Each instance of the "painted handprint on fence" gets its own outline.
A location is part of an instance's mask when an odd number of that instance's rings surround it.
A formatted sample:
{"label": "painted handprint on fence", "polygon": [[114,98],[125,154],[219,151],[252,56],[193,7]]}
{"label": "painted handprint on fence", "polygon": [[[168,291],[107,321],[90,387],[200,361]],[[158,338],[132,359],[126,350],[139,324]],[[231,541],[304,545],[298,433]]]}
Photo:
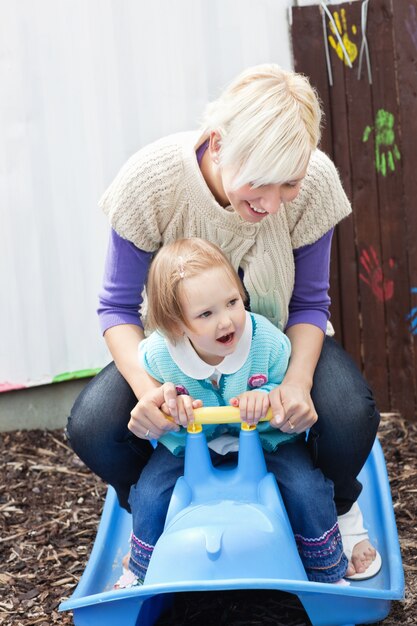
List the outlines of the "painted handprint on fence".
{"label": "painted handprint on fence", "polygon": [[387,164],[390,171],[395,171],[395,160],[400,160],[401,156],[398,148],[395,142],[395,135],[394,126],[395,120],[393,114],[383,109],[379,109],[376,115],[374,127],[366,126],[362,137],[363,142],[367,142],[372,132],[375,131],[375,162],[376,170],[385,177],[387,173]]}
{"label": "painted handprint on fence", "polygon": [[[371,245],[369,250],[363,249],[360,256],[360,263],[364,271],[359,274],[360,279],[370,287],[373,293],[380,302],[384,302],[389,300],[393,297],[394,291],[394,285],[393,281],[385,278],[375,250]],[[390,267],[393,267],[394,263],[391,258],[389,262]]]}
{"label": "painted handprint on fence", "polygon": [[[355,44],[349,37],[349,30],[348,28],[345,9],[341,9],[340,14],[336,11],[332,14],[339,34],[342,40],[351,63],[357,58],[358,52],[357,46]],[[342,47],[338,41],[336,31],[333,23],[330,20],[329,26],[332,33],[328,38],[330,44],[335,51],[338,57],[348,66],[348,63],[343,51]],[[352,25],[351,32],[356,36],[357,30],[355,25]]]}
{"label": "painted handprint on fence", "polygon": [[413,4],[409,6],[409,19],[405,20],[405,25],[413,43],[417,51],[417,13],[416,6]]}
{"label": "painted handprint on fence", "polygon": [[[406,318],[409,322],[410,320],[410,325],[409,329],[412,335],[417,335],[417,306],[412,308],[409,314],[408,314]],[[411,293],[413,294],[417,294],[417,288],[413,287],[415,288],[411,288]]]}

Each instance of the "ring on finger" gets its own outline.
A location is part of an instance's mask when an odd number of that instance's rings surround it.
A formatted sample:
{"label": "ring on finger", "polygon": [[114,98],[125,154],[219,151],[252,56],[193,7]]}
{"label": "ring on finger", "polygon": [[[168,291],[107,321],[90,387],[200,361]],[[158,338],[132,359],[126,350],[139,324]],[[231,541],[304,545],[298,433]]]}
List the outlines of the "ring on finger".
{"label": "ring on finger", "polygon": [[287,420],[287,421],[289,425],[291,430],[293,430],[295,427],[293,423],[292,423],[290,419]]}
{"label": "ring on finger", "polygon": [[145,438],[148,438],[150,433],[150,431],[148,428],[145,434]]}

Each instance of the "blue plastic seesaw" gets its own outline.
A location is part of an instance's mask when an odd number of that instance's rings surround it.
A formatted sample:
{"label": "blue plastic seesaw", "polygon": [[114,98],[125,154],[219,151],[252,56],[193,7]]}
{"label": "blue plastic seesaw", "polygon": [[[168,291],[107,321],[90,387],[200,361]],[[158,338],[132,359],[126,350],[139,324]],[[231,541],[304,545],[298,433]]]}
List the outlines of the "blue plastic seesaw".
{"label": "blue plastic seesaw", "polygon": [[75,626],[148,626],[154,624],[162,612],[171,605],[174,592],[244,589],[267,589],[284,591],[298,596],[313,626],[351,626],[383,620],[389,613],[392,600],[404,598],[404,578],[397,531],[385,463],[380,444],[376,442],[359,478],[364,486],[359,501],[371,540],[381,554],[383,566],[373,579],[352,582],[348,587],[308,581],[300,559],[283,503],[274,476],[267,472],[257,429],[243,424],[240,435],[238,464],[231,468],[213,468],[200,424],[239,422],[239,410],[231,407],[195,409],[196,426],[189,428],[186,447],[184,476],[177,481],[172,497],[163,533],[155,547],[143,586],[114,591],[113,586],[122,571],[122,559],[128,548],[131,529],[131,516],[119,507],[114,490],[109,488],[93,550],[83,575],[72,597],[60,605],[60,611],[73,610]]}

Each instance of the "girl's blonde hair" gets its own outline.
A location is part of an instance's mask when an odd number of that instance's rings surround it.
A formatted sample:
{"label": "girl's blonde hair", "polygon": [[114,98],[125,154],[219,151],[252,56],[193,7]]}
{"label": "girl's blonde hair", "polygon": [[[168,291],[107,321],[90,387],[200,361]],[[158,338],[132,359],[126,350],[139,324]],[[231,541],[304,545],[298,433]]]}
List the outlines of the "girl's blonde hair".
{"label": "girl's blonde hair", "polygon": [[275,64],[265,64],[250,68],[243,72],[225,90],[219,98],[207,106],[203,120],[203,133],[207,135],[216,130],[220,136],[219,162],[221,166],[231,168],[235,175],[234,184],[236,188],[249,183],[255,187],[270,184],[280,184],[297,179],[302,175],[308,163],[312,151],[317,147],[320,137],[320,125],[322,113],[317,94],[305,76],[297,73],[285,71]]}
{"label": "girl's blonde hair", "polygon": [[184,279],[194,277],[214,268],[222,268],[230,279],[235,282],[244,303],[247,296],[237,273],[228,259],[223,253],[218,246],[199,238],[189,238],[181,239],[161,247],[151,263],[146,287],[147,291],[148,307],[146,324],[149,331],[158,330],[173,343],[182,335],[180,323],[187,325],[181,301],[181,297]]}

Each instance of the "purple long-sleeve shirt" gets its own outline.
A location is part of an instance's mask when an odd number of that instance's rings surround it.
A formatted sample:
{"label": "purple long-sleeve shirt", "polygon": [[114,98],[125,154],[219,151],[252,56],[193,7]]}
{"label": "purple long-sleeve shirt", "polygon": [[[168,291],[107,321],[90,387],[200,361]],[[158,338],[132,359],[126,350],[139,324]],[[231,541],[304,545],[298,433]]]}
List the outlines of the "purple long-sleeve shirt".
{"label": "purple long-sleeve shirt", "polygon": [[[122,324],[142,325],[138,313],[142,298],[141,294],[145,283],[152,254],[139,249],[132,243],[120,237],[115,231],[111,230],[105,268],[103,284],[99,294],[99,304],[98,313],[103,334],[110,327]],[[304,323],[315,325],[325,332],[327,322],[330,316],[329,310],[330,300],[328,293],[331,242],[333,233],[333,228],[315,243],[294,250],[295,272],[295,285],[289,305],[289,316],[287,328],[295,324]]]}

